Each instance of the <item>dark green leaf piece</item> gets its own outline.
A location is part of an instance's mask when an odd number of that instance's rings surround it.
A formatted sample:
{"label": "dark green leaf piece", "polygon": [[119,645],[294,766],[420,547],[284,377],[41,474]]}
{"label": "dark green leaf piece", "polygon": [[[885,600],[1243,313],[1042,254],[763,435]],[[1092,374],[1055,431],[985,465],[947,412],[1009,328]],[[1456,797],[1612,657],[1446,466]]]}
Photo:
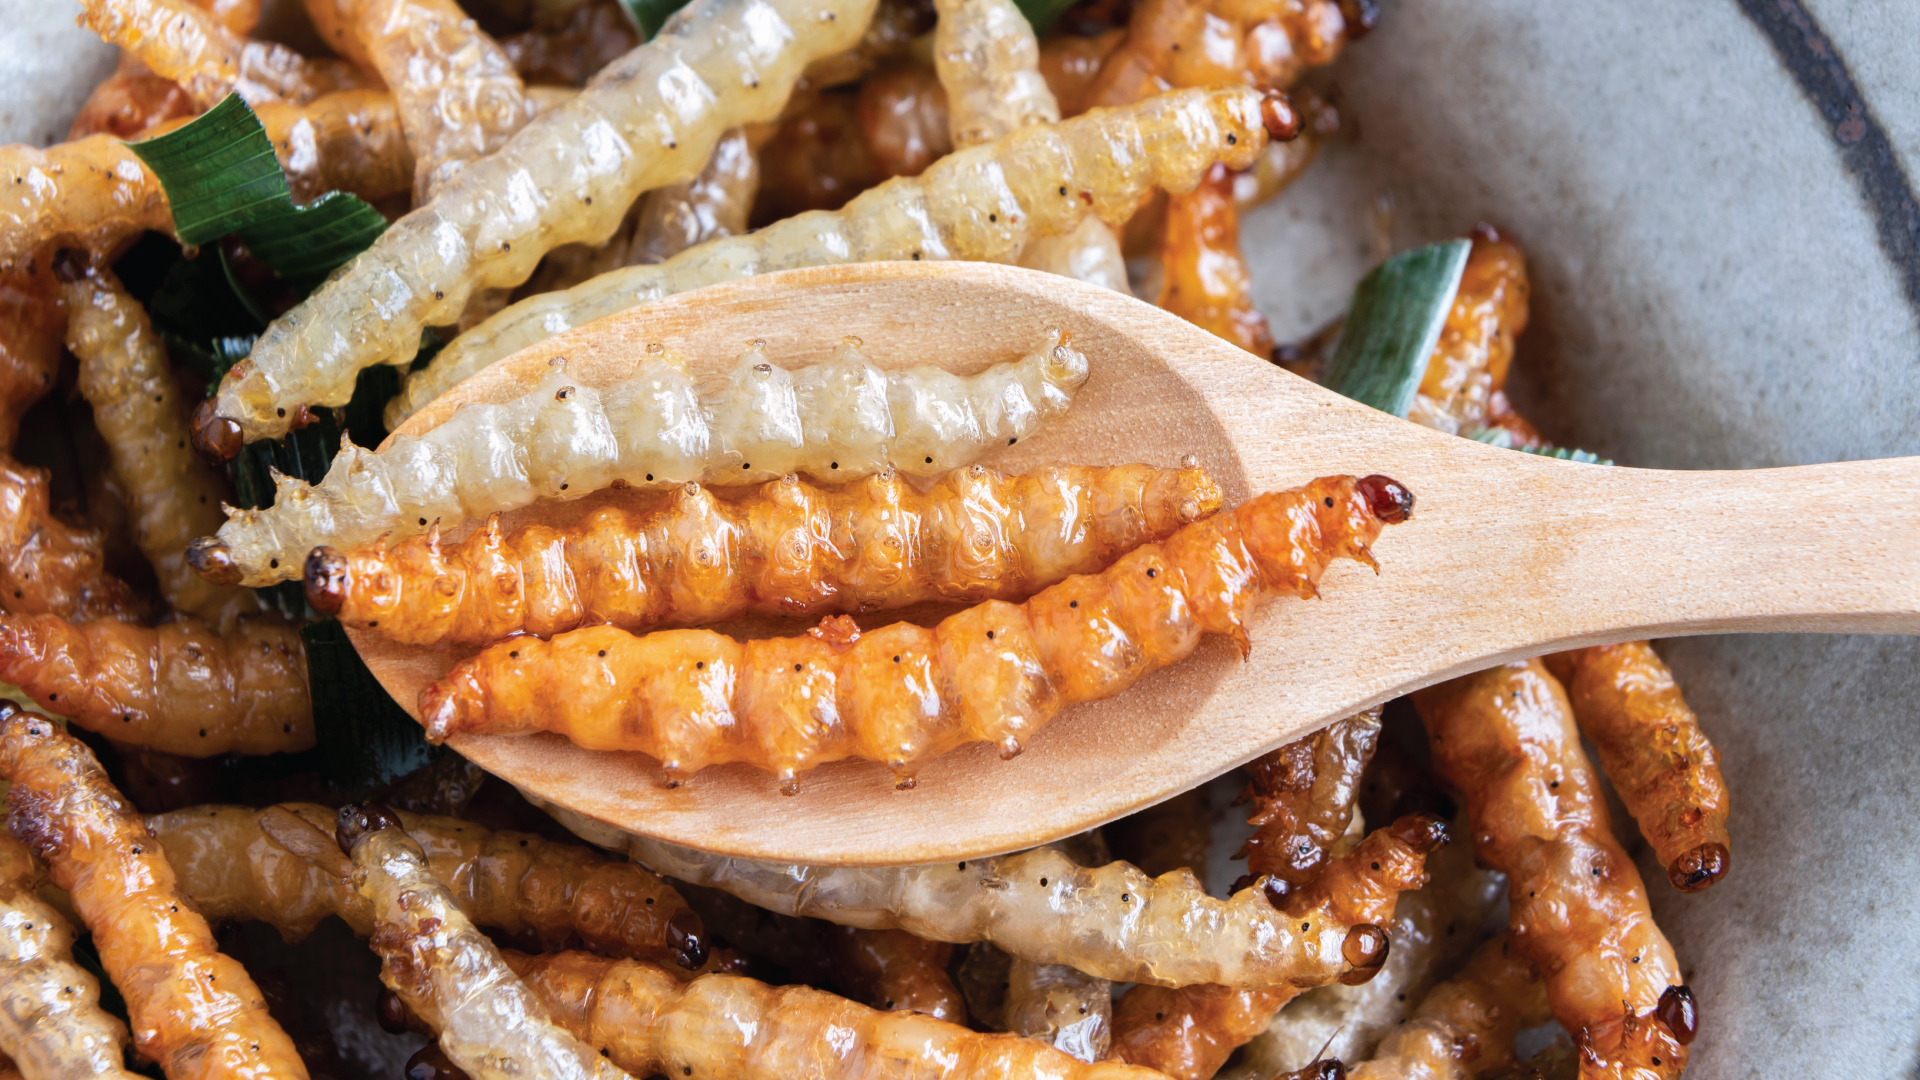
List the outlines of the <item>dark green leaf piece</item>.
{"label": "dark green leaf piece", "polygon": [[1391,257],[1372,271],[1357,285],[1337,350],[1327,370],[1324,386],[1350,398],[1402,418],[1407,415],[1456,293],[1472,242],[1456,238]]}
{"label": "dark green leaf piece", "polygon": [[1482,428],[1467,434],[1467,438],[1490,445],[1536,455],[1582,463],[1612,466],[1615,462],[1611,459],[1605,459],[1589,451],[1558,447],[1537,447],[1517,446],[1513,444],[1511,432],[1503,428]]}
{"label": "dark green leaf piece", "polygon": [[1045,35],[1062,14],[1074,6],[1075,0],[1016,0],[1016,5],[1030,23],[1036,35]]}
{"label": "dark green leaf piece", "polygon": [[670,16],[686,5],[689,0],[620,0],[621,8],[639,33],[643,42],[652,40]]}
{"label": "dark green leaf piece", "polygon": [[128,146],[156,175],[168,195],[178,237],[186,245],[203,245],[232,234],[298,291],[309,291],[335,269],[371,244],[388,226],[383,215],[352,194],[332,192],[304,207],[296,207],[270,141],[255,115],[237,95],[231,96],[178,130]]}
{"label": "dark green leaf piece", "polygon": [[338,620],[328,619],[302,627],[301,636],[305,646],[322,777],[331,789],[349,791],[385,784],[430,762],[438,750],[426,742],[423,729],[400,707],[377,681],[351,644]]}

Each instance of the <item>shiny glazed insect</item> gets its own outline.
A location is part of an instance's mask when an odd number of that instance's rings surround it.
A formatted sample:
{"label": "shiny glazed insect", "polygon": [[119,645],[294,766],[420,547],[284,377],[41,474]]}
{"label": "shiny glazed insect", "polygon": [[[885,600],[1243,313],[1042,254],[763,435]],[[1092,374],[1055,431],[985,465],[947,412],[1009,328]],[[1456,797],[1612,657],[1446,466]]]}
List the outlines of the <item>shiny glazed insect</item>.
{"label": "shiny glazed insect", "polygon": [[121,140],[107,135],[95,135],[43,149],[21,144],[0,147],[0,271],[32,273],[45,268],[49,251],[58,246],[76,247],[102,253],[130,237],[151,230],[171,235],[173,228],[170,206],[159,182]]}
{"label": "shiny glazed insect", "polygon": [[1388,1033],[1373,1056],[1350,1071],[1348,1080],[1428,1080],[1432,1078],[1498,1075],[1515,1062],[1517,1033],[1546,1023],[1552,1018],[1538,970],[1524,957],[1508,935],[1502,934],[1479,948],[1463,970],[1428,993],[1411,1019]]}
{"label": "shiny glazed insect", "polygon": [[830,361],[791,370],[774,366],[755,343],[724,377],[695,382],[664,349],[651,349],[632,374],[602,389],[569,380],[562,363],[522,396],[503,405],[466,403],[444,423],[420,435],[398,435],[376,452],[345,441],[319,486],[276,474],[276,502],[265,510],[231,510],[217,537],[196,540],[187,557],[202,574],[217,582],[261,585],[300,577],[309,551],[322,544],[348,548],[384,536],[403,537],[428,531],[433,522],[479,519],[541,499],[574,499],[617,484],[644,489],[699,483],[753,483],[795,473],[849,480],[893,469],[911,475],[936,475],[969,462],[993,447],[1011,444],[1064,413],[1089,373],[1089,361],[1054,330],[1044,345],[1024,357],[963,377],[931,365],[884,372],[867,361],[849,337]]}
{"label": "shiny glazed insect", "polygon": [[1165,542],[1138,547],[1099,575],[1068,578],[1019,605],[991,600],[948,618],[932,630],[904,622],[862,634],[848,616],[831,617],[808,635],[743,642],[706,630],[659,631],[642,637],[613,627],[591,627],[541,639],[508,640],[485,649],[421,692],[419,715],[433,742],[461,733],[519,734],[556,730],[589,750],[638,750],[657,758],[673,784],[710,765],[740,760],[772,771],[786,794],[798,791],[797,773],[846,756],[885,763],[906,788],[918,764],[967,742],[988,741],[1009,757],[1066,705],[1112,697],[1152,671],[1188,657],[1206,632],[1229,635],[1245,652],[1251,648],[1244,622],[1259,602],[1279,595],[1315,596],[1317,580],[1336,556],[1374,565],[1369,549],[1383,525],[1405,520],[1412,507],[1412,493],[1384,476],[1340,476],[1257,497],[1234,511],[1183,527]]}
{"label": "shiny glazed insect", "polygon": [[890,472],[835,488],[818,488],[791,474],[744,495],[688,484],[646,512],[604,506],[567,529],[532,524],[503,537],[494,520],[457,545],[442,545],[434,533],[393,544],[371,543],[347,553],[316,547],[306,562],[306,595],[317,610],[408,644],[484,644],[524,632],[545,638],[590,623],[635,630],[662,623],[706,624],[750,613],[785,615],[871,611],[933,600],[1017,599],[1074,574],[1098,572],[1118,554],[1215,512],[1220,489],[1202,469],[1190,468],[1050,466],[1012,477],[976,465],[949,473],[923,493]]}
{"label": "shiny glazed insect", "polygon": [[229,29],[213,14],[187,0],[87,0],[81,22],[107,42],[125,48],[158,75],[179,84],[200,109],[210,108],[232,91],[248,101],[286,101],[300,104],[326,91],[361,82],[340,62],[311,61],[283,45],[250,40]]}
{"label": "shiny glazed insect", "polygon": [[77,529],[59,520],[51,511],[48,472],[25,466],[0,453],[0,610],[23,614],[41,614],[80,621],[139,618],[144,606],[125,583],[104,570],[104,538],[98,531]]}

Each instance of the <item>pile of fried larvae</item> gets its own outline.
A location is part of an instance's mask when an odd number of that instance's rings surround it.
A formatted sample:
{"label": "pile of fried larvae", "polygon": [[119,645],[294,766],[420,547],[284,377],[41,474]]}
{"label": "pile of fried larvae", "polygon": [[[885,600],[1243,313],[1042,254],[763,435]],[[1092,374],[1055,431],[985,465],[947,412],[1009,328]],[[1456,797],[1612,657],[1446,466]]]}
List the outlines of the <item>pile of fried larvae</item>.
{"label": "pile of fried larvae", "polygon": [[[1714,752],[1665,665],[1646,643],[1593,648],[1480,672],[1341,722],[1249,764],[1247,873],[1221,901],[1203,881],[1212,812],[1196,791],[1105,829],[1013,856],[876,872],[742,863],[619,833],[530,804],[454,756],[350,801],[295,765],[316,738],[299,635],[246,589],[212,583],[187,564],[187,541],[217,531],[231,486],[213,459],[286,430],[303,406],[343,404],[360,369],[408,360],[424,326],[458,333],[387,409],[391,425],[484,365],[559,329],[726,274],[875,259],[986,259],[1062,273],[1152,300],[1262,358],[1277,358],[1237,246],[1237,211],[1282,189],[1339,125],[1333,108],[1293,83],[1369,28],[1370,5],[1323,0],[1087,0],[1042,39],[1002,0],[696,0],[661,31],[684,58],[642,44],[612,0],[462,11],[447,0],[308,0],[318,57],[251,36],[261,11],[247,0],[86,0],[84,23],[125,51],[59,146],[0,147],[0,446],[47,465],[50,429],[88,480],[60,491],[45,467],[0,457],[0,681],[0,771],[11,785],[1,887],[0,1047],[21,1076],[370,1077],[422,1038],[406,1076],[999,1075],[1233,1077],[1677,1076],[1698,1026],[1694,1002],[1612,821],[1584,735],[1674,889],[1701,891],[1728,871],[1727,797]],[[165,192],[122,141],[176,128],[232,92],[248,101],[267,129],[299,201],[336,189],[500,240],[447,254],[446,283],[325,349],[272,330],[206,405],[190,390],[114,265],[140,237],[173,229]],[[1510,241],[1482,228],[1411,418],[1452,433],[1504,428],[1520,446],[1544,443],[1502,392],[1526,310],[1525,259]],[[1058,207],[1024,205],[995,231],[947,219],[1046,131],[1136,136],[1153,124],[1157,172],[1081,162]],[[484,194],[510,163],[575,162],[593,118],[659,140],[592,177],[589,193],[504,224]],[[1296,92],[1274,139],[1233,149],[1198,144],[1187,115],[1223,86]],[[353,264],[307,302],[316,326],[366,305],[379,258]],[[1290,921],[1334,928],[1315,951],[1262,952],[1263,933]],[[664,119],[657,98],[676,72],[720,90]],[[370,253],[394,264],[423,256],[399,225]],[[1523,1061],[1520,1037],[1556,1020],[1565,1035]],[[837,248],[805,242],[826,227],[853,239]]]}

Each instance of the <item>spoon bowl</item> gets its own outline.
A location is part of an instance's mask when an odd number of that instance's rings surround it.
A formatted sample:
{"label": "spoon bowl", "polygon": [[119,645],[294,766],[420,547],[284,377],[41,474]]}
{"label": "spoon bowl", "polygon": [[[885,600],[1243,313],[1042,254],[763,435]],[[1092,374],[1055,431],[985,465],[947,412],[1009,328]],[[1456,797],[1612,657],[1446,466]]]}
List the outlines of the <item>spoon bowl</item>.
{"label": "spoon bowl", "polygon": [[[654,341],[680,352],[696,376],[723,372],[752,338],[786,365],[824,360],[850,334],[881,368],[931,362],[965,374],[1027,350],[1051,327],[1068,332],[1093,369],[1067,417],[985,460],[1013,472],[1052,462],[1175,465],[1191,455],[1219,481],[1229,503],[1333,473],[1386,473],[1412,489],[1419,500],[1412,521],[1385,530],[1374,548],[1381,574],[1343,560],[1328,569],[1319,602],[1276,601],[1254,620],[1249,660],[1222,638],[1111,700],[1068,708],[1010,762],[978,743],[927,763],[914,790],[898,792],[883,765],[847,760],[804,773],[800,795],[782,797],[772,774],[739,764],[709,768],[671,790],[651,757],[583,750],[558,736],[455,736],[454,749],[531,795],[615,827],[718,853],[778,861],[871,866],[961,859],[1027,847],[1083,830],[1166,798],[1352,712],[1468,671],[1564,648],[1658,636],[1753,631],[1920,633],[1920,458],[1734,472],[1676,472],[1596,467],[1523,454],[1441,434],[1354,403],[1268,364],[1153,306],[1094,286],[1019,268],[956,262],[825,267],[755,277],[678,295],[573,329],[498,362],[411,417],[400,433],[428,431],[465,403],[509,401],[546,374],[557,357],[582,384],[602,386],[627,375]],[[368,629],[349,633],[377,678],[411,712],[421,690],[474,650],[403,647]],[[560,526],[605,503],[639,496],[610,490],[578,501],[536,504],[503,516],[508,529],[534,520]],[[860,616],[863,628],[946,613],[912,610]],[[808,624],[759,621],[729,630],[791,634]],[[476,522],[443,531],[456,540]]]}

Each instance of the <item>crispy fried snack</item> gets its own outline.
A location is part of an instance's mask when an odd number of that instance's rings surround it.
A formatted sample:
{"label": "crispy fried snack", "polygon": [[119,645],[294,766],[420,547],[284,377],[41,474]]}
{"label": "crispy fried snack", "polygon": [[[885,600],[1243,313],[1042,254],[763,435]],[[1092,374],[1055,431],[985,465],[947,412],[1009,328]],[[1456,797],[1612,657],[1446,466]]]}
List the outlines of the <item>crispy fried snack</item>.
{"label": "crispy fried snack", "polygon": [[[1516,340],[1527,324],[1529,315],[1529,283],[1524,252],[1484,224],[1475,230],[1467,263],[1440,338],[1430,359],[1407,419],[1453,434],[1466,434],[1483,427],[1509,426],[1503,419],[1513,414],[1502,390],[1510,370]],[[1539,434],[1521,420],[1522,428],[1511,428],[1520,446],[1540,443]]]}
{"label": "crispy fried snack", "polygon": [[[893,63],[865,78],[856,101],[856,112],[867,149],[878,174],[872,178],[873,184],[895,176],[915,176],[955,148],[951,138],[947,94],[932,70],[915,62]],[[847,198],[859,191],[848,190]]]}
{"label": "crispy fried snack", "polygon": [[1348,40],[1362,35],[1369,25],[1365,4],[1352,5],[1356,17],[1351,23],[1334,0],[1144,0],[1133,10],[1124,40],[1103,59],[1099,72],[1075,102],[1081,108],[1129,104],[1172,87],[1194,87],[1229,82],[1265,87],[1289,88],[1307,69],[1331,63]]}
{"label": "crispy fried snack", "polygon": [[273,616],[248,617],[223,636],[190,616],[149,627],[109,619],[75,623],[53,614],[0,616],[0,679],[17,685],[39,703],[87,729],[123,742],[192,758],[230,753],[263,754],[310,749],[315,741],[302,646],[296,629]]}
{"label": "crispy fried snack", "polygon": [[917,1012],[950,1023],[964,1025],[968,1019],[965,1004],[947,969],[953,954],[952,944],[925,940],[898,929],[866,930],[848,927],[832,927],[827,938],[834,987],[844,995],[871,1008],[887,1011]]}
{"label": "crispy fried snack", "polygon": [[631,23],[616,0],[593,0],[577,5],[556,20],[501,39],[498,44],[527,84],[584,87],[591,76],[642,43]]}
{"label": "crispy fried snack", "polygon": [[197,539],[187,555],[197,570],[219,583],[259,585],[301,577],[304,559],[319,544],[350,548],[382,536],[405,537],[428,531],[434,521],[460,522],[546,499],[575,499],[616,484],[655,489],[692,483],[754,483],[801,472],[817,477],[852,480],[893,469],[918,477],[950,471],[998,445],[1009,444],[1063,414],[1089,373],[1089,362],[1056,331],[1035,351],[963,378],[931,365],[884,371],[868,363],[851,337],[831,361],[791,370],[772,365],[757,343],[738,359],[731,375],[695,385],[677,360],[654,348],[623,381],[598,389],[571,381],[561,363],[523,396],[505,405],[467,404],[431,432],[395,437],[375,452],[345,440],[320,485],[277,475],[275,505],[263,510],[231,510],[217,537]]}
{"label": "crispy fried snack", "polygon": [[101,1009],[96,977],[75,964],[70,956],[75,936],[67,920],[34,893],[42,874],[28,849],[10,836],[0,835],[0,1048],[28,1080],[72,1080],[83,1077],[133,1080],[134,1075],[124,1068],[124,1049],[131,1040],[125,1025]]}
{"label": "crispy fried snack", "polygon": [[143,820],[109,782],[89,749],[47,720],[0,701],[0,771],[13,784],[7,794],[9,829],[48,864],[53,882],[69,891],[75,908],[91,932],[103,966],[127,1003],[135,1045],[144,1056],[161,1064],[172,1080],[307,1078],[307,1074],[289,1038],[269,1016],[260,993],[242,966],[216,950],[207,922],[174,887],[174,876],[162,851],[148,837]]}
{"label": "crispy fried snack", "polygon": [[52,388],[61,360],[61,339],[66,317],[59,285],[43,261],[30,270],[24,269],[0,274],[0,453],[14,445],[23,414]]}
{"label": "crispy fried snack", "polygon": [[1260,601],[1283,595],[1312,596],[1328,563],[1340,556],[1375,565],[1368,549],[1384,524],[1406,520],[1413,496],[1390,478],[1341,476],[1257,497],[1238,509],[1183,527],[1163,544],[1143,544],[1098,575],[1071,577],[1019,605],[991,600],[949,617],[933,629],[902,622],[863,634],[848,616],[832,616],[806,635],[741,642],[708,630],[661,631],[643,636],[605,626],[497,643],[458,665],[420,694],[419,716],[433,742],[459,733],[522,734],[553,730],[592,750],[637,750],[659,759],[671,784],[710,766],[739,760],[775,772],[784,793],[796,793],[798,772],[848,757],[884,762],[905,789],[919,764],[966,742],[989,741],[1008,759],[1062,708],[1119,694],[1145,674],[1190,656],[1204,632],[1224,634],[1249,651],[1245,620]]}
{"label": "crispy fried snack", "polygon": [[1182,525],[1209,515],[1220,507],[1219,486],[1200,468],[1050,466],[1011,478],[977,465],[949,473],[923,494],[892,472],[834,488],[817,488],[792,474],[748,491],[685,486],[645,512],[603,506],[567,530],[532,524],[503,537],[494,519],[459,544],[443,546],[434,532],[396,544],[370,543],[345,553],[319,546],[306,559],[306,594],[317,610],[410,644],[484,644],[524,632],[546,637],[590,623],[636,630],[662,623],[707,624],[749,613],[791,615],[879,610],[931,600],[1017,599],[1074,574],[1094,573],[1139,543],[1164,540]]}
{"label": "crispy fried snack", "polygon": [[426,857],[388,809],[369,804],[342,809],[338,829],[339,846],[352,855],[352,884],[370,904],[376,925],[369,944],[382,958],[381,980],[402,999],[409,1010],[439,1033],[440,1048],[473,1080],[621,1080],[628,1075],[556,1024],[535,994],[509,969],[491,942],[466,917],[449,891],[430,868]]}
{"label": "crispy fried snack", "polygon": [[138,618],[142,607],[129,587],[103,570],[104,537],[99,531],[74,529],[55,518],[50,509],[49,480],[46,470],[24,466],[0,453],[0,609],[13,613],[83,621]]}
{"label": "crispy fried snack", "polygon": [[1252,305],[1250,272],[1239,248],[1235,174],[1223,164],[1216,163],[1198,186],[1188,193],[1170,195],[1159,254],[1165,282],[1157,305],[1262,358],[1271,357],[1274,342],[1266,319]]}
{"label": "crispy fried snack", "polygon": [[1730,863],[1727,788],[1719,767],[1717,751],[1700,726],[1669,669],[1646,641],[1577,650],[1545,658],[1546,667],[1564,684],[1581,732],[1594,742],[1602,766],[1667,870],[1670,883],[1682,892],[1704,891],[1725,875]]}
{"label": "crispy fried snack", "polygon": [[296,203],[304,204],[332,190],[349,191],[372,202],[409,191],[415,171],[414,157],[404,138],[398,109],[392,96],[379,90],[355,89],[325,94],[306,104],[264,103],[253,107],[274,146]]}
{"label": "crispy fried snack", "polygon": [[[525,833],[494,831],[460,819],[393,812],[413,841],[427,853],[428,867],[447,886],[460,910],[474,922],[514,935],[531,934],[546,949],[577,943],[606,955],[669,960],[685,968],[699,967],[707,949],[700,919],[673,888],[638,865],[610,860],[584,847],[558,843]],[[149,817],[147,825],[176,869],[180,889],[207,918],[267,922],[291,942],[301,940],[329,915],[338,915],[359,935],[372,933],[376,918],[366,899],[325,867],[325,846],[315,855],[313,836],[325,840],[335,812],[315,804],[287,803],[262,811],[236,806],[197,806]],[[287,857],[288,851],[313,859]]]}
{"label": "crispy fried snack", "polygon": [[[1266,1029],[1277,1012],[1303,988],[1297,984],[1237,989],[1221,985],[1138,986],[1121,998],[1114,1011],[1112,1058],[1151,1067],[1178,1080],[1208,1080],[1238,1046]],[[1329,862],[1310,884],[1285,896],[1281,903],[1289,918],[1319,915],[1350,924],[1370,924],[1375,934],[1347,942],[1352,971],[1340,981],[1354,984],[1371,978],[1388,958],[1388,937],[1379,927],[1390,923],[1399,894],[1426,884],[1425,855],[1449,840],[1445,823],[1430,814],[1413,814],[1371,834],[1353,852]]]}
{"label": "crispy fried snack", "polygon": [[632,267],[602,275],[572,289],[521,300],[454,341],[423,370],[410,375],[402,393],[409,413],[493,361],[565,329],[660,297],[721,281],[797,267],[868,261],[936,259],[1011,262],[1033,237],[1066,234],[1091,215],[1112,223],[1125,220],[1155,189],[1188,190],[1216,160],[1243,167],[1257,156],[1270,137],[1289,139],[1297,132],[1296,118],[1286,99],[1241,88],[1169,94],[1140,105],[1052,125],[1033,125],[997,141],[947,155],[918,177],[894,179],[864,194],[833,215],[802,215],[742,236],[708,242],[654,267]]}
{"label": "crispy fried snack", "polygon": [[1417,692],[1414,698],[1429,734],[1437,773],[1465,795],[1480,862],[1509,875],[1512,938],[1522,955],[1542,969],[1554,1017],[1574,1036],[1584,1056],[1583,1077],[1678,1077],[1695,1030],[1691,993],[1680,983],[1678,965],[1670,945],[1654,922],[1638,872],[1613,838],[1597,775],[1585,758],[1564,691],[1536,659],[1497,667]]}
{"label": "crispy fried snack", "polygon": [[414,191],[416,202],[425,202],[470,160],[495,150],[536,113],[509,56],[451,0],[307,0],[306,7],[325,41],[364,69],[376,72],[392,94],[415,161]]}
{"label": "crispy fried snack", "polygon": [[649,192],[641,203],[626,264],[658,263],[707,240],[744,233],[760,181],[759,157],[744,129],[734,128],[722,136],[705,168],[696,177]]}
{"label": "crispy fried snack", "polygon": [[1005,1006],[1005,1030],[1037,1040],[1084,1062],[1103,1060],[1111,1044],[1113,1005],[1111,981],[1087,974],[1067,965],[1038,963],[1013,957],[1010,961]]}
{"label": "crispy fried snack", "polygon": [[102,133],[133,140],[165,121],[192,117],[199,111],[189,96],[175,83],[156,74],[130,53],[123,52],[114,73],[95,87],[70,126],[68,140],[75,140]]}
{"label": "crispy fried snack", "polygon": [[1149,875],[1157,876],[1180,869],[1189,870],[1204,888],[1208,886],[1207,851],[1210,840],[1210,821],[1205,786],[1192,789],[1104,826],[1102,832],[1117,858],[1133,864]]}
{"label": "crispy fried snack", "polygon": [[1235,856],[1247,860],[1249,874],[1255,878],[1272,878],[1284,884],[1281,895],[1312,881],[1321,873],[1333,848],[1352,820],[1361,774],[1372,756],[1379,737],[1381,709],[1376,707],[1340,721],[1252,761],[1246,767],[1250,779],[1243,799],[1255,805],[1248,822],[1258,829]]}
{"label": "crispy fried snack", "polygon": [[1063,1080],[1151,1080],[1151,1073],[1112,1063],[1084,1064],[1033,1039],[981,1033],[910,1012],[881,1012],[802,985],[775,988],[742,976],[708,975],[685,984],[654,965],[571,952],[537,957],[508,953],[505,958],[562,1026],[635,1075],[723,1076],[754,1080],[794,1077],[851,1077],[883,1075],[905,1080],[994,1076],[1059,1078]]}
{"label": "crispy fried snack", "polygon": [[80,359],[78,387],[92,407],[95,423],[112,453],[113,466],[128,496],[136,542],[156,571],[162,593],[173,607],[223,628],[239,615],[259,610],[250,591],[216,586],[193,572],[184,559],[185,544],[222,523],[221,506],[231,493],[227,481],[187,446],[187,404],[182,401],[162,344],[145,311],[111,272],[62,261],[55,267],[61,278],[68,319],[66,345]]}
{"label": "crispy fried snack", "polygon": [[1026,18],[1010,0],[934,0],[938,18],[933,46],[936,73],[947,95],[952,143],[959,148],[999,139],[1030,125],[1059,122],[1061,110],[1039,69],[1039,44]]}
{"label": "crispy fried snack", "polygon": [[219,17],[186,0],[86,0],[82,23],[106,41],[127,50],[157,75],[180,86],[200,110],[209,108],[233,91],[249,102],[276,101],[303,103],[325,92],[359,84],[341,65],[308,60],[283,45],[249,40],[226,27]]}
{"label": "crispy fried snack", "polygon": [[171,234],[173,227],[170,206],[158,181],[119,139],[106,135],[95,135],[42,150],[27,145],[0,146],[0,272],[34,274],[45,266],[45,253],[63,245],[103,254],[126,239],[149,230]]}
{"label": "crispy fried snack", "polygon": [[1517,1033],[1552,1019],[1539,971],[1504,933],[1479,948],[1464,969],[1428,994],[1412,1018],[1387,1035],[1375,1056],[1349,1072],[1350,1080],[1420,1080],[1504,1075],[1502,1070],[1515,1065]]}
{"label": "crispy fried snack", "polygon": [[695,0],[655,39],[608,67],[578,97],[541,113],[496,152],[471,163],[430,201],[395,224],[365,253],[266,331],[249,359],[230,370],[198,435],[203,452],[230,459],[242,441],[283,435],[301,404],[346,404],[360,369],[375,363],[408,364],[417,352],[422,327],[454,323],[475,289],[510,286],[528,278],[543,254],[564,242],[599,242],[612,234],[639,193],[697,175],[725,130],[775,117],[807,62],[852,46],[865,26],[875,0]]}

